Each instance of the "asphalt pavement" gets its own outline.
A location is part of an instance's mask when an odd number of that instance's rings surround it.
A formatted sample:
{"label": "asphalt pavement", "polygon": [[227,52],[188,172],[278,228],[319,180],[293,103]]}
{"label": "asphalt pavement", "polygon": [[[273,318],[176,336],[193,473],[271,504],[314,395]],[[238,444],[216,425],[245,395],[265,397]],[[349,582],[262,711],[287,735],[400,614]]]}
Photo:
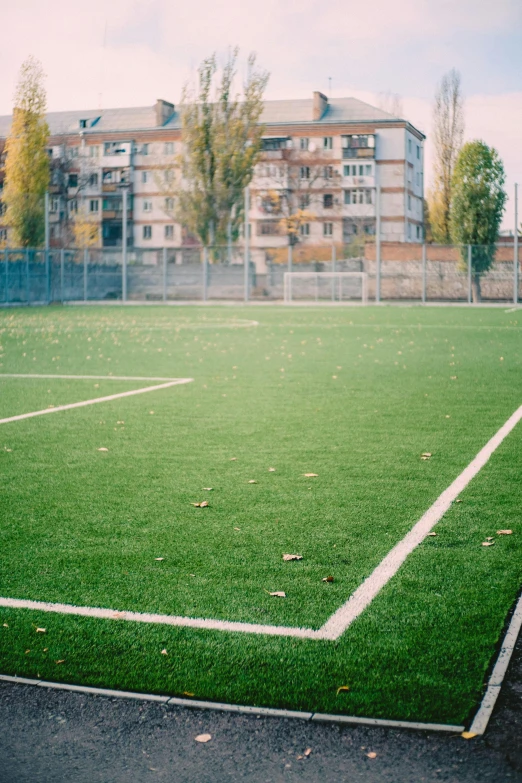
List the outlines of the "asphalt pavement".
{"label": "asphalt pavement", "polygon": [[[457,735],[317,724],[295,720],[257,717],[173,707],[161,704],[100,697],[8,683],[0,683],[0,783],[139,783],[161,781],[172,783],[274,783],[294,781],[310,783],[522,783],[522,640],[520,638],[497,706],[485,737],[466,740]],[[196,742],[196,735],[211,734],[207,743]]]}

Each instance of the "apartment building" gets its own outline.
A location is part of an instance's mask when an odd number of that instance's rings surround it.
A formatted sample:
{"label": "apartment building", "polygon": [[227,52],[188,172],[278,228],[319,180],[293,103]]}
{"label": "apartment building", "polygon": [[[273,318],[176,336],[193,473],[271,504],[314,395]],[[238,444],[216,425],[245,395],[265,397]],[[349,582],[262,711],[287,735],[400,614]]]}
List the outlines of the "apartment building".
{"label": "apartment building", "polygon": [[[289,240],[282,219],[300,209],[299,242],[309,244],[351,242],[356,234],[375,234],[377,208],[380,212],[381,239],[402,242],[418,241],[423,235],[423,144],[426,137],[410,123],[354,98],[329,99],[318,91],[308,100],[266,101],[261,121],[264,127],[263,150],[250,187],[249,232],[254,253],[259,257],[265,251],[287,245]],[[74,226],[84,222],[95,227],[97,246],[111,248],[121,247],[124,217],[127,222],[128,244],[137,248],[177,247],[195,242],[176,220],[176,157],[181,148],[180,114],[172,103],[159,99],[153,107],[48,113],[51,178],[49,206],[51,244],[55,246],[74,245]],[[0,152],[10,129],[10,117],[0,117]],[[0,168],[0,241],[8,238],[1,203],[2,173]]]}

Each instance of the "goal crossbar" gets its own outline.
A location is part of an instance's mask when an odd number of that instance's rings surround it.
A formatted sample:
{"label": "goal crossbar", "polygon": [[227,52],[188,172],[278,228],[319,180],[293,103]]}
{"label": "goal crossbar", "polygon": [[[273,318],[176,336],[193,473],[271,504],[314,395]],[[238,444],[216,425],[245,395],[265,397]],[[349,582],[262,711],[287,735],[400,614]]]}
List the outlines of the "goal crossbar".
{"label": "goal crossbar", "polygon": [[[331,279],[332,283],[332,290],[331,297],[332,301],[337,301],[342,302],[343,290],[342,284],[345,279],[359,279],[361,282],[361,304],[367,304],[368,298],[368,275],[364,272],[284,272],[284,304],[292,303],[293,297],[293,280],[308,280],[315,281],[315,300],[318,301],[319,297],[319,281]],[[338,283],[336,292],[336,282]]]}

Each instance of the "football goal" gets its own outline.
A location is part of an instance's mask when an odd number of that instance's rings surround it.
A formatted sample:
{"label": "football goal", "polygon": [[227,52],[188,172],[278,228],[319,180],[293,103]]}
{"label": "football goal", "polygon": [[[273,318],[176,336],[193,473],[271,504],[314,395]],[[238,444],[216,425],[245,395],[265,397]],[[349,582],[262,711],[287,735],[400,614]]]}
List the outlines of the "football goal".
{"label": "football goal", "polygon": [[298,301],[335,302],[350,302],[359,301],[363,304],[367,304],[368,296],[367,273],[362,272],[285,272],[284,277],[284,303],[287,304]]}

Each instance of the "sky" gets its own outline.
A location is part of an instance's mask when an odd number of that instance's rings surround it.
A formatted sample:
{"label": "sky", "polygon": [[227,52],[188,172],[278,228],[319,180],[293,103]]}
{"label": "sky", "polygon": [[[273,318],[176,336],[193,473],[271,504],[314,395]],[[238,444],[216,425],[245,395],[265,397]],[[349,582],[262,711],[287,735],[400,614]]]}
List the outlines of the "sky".
{"label": "sky", "polygon": [[313,90],[321,90],[332,98],[353,96],[378,106],[384,93],[401,95],[404,117],[426,134],[426,183],[431,181],[432,151],[430,141],[434,92],[444,73],[455,67],[460,72],[465,99],[466,140],[479,138],[497,149],[506,167],[508,200],[504,223],[505,229],[513,225],[513,183],[522,181],[522,0],[298,0],[191,0],[183,3],[166,0],[19,0],[15,3],[3,0],[0,57],[0,115],[10,114],[20,65],[29,54],[39,58],[45,71],[49,111],[152,105],[158,97],[178,104],[184,82],[193,80],[199,63],[215,51],[222,62],[232,46],[240,47],[240,74],[249,52],[256,51],[259,65],[271,72],[265,98],[282,99],[311,97]]}

